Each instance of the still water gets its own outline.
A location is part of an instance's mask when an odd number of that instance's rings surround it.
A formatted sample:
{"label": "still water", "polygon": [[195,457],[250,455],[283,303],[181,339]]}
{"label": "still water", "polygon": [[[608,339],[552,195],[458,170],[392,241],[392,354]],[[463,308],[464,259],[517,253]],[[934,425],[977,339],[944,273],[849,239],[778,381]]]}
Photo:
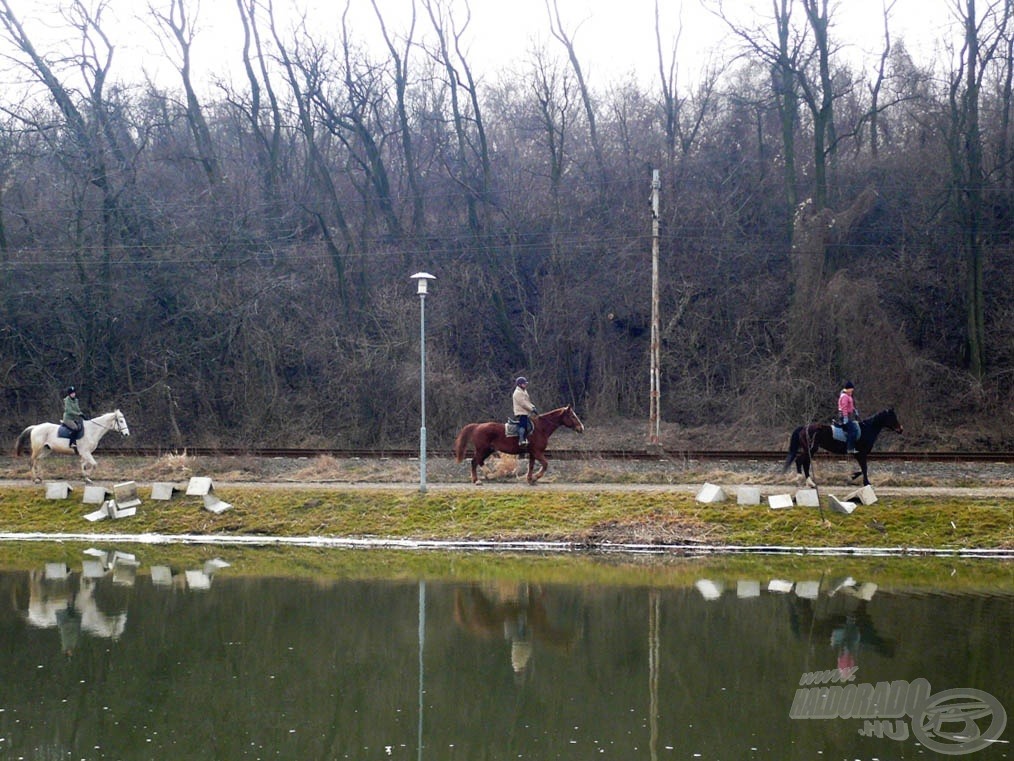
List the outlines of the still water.
{"label": "still water", "polygon": [[33,547],[30,553],[0,546],[0,759],[25,759],[804,759],[1011,758],[1012,727],[1003,728],[1014,707],[1014,567],[1008,562],[933,559],[520,557],[342,550],[206,550],[136,547]]}

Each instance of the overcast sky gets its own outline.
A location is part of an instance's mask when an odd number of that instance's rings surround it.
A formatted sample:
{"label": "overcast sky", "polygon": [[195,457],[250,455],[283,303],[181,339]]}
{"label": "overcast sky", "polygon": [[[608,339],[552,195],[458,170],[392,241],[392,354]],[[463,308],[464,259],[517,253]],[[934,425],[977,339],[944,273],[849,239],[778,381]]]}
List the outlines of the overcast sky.
{"label": "overcast sky", "polygon": [[[592,86],[601,87],[633,73],[645,82],[657,81],[657,57],[654,26],[655,0],[557,0],[565,29],[572,37],[585,74]],[[531,48],[542,41],[549,51],[562,54],[562,48],[550,35],[545,0],[471,0],[472,20],[464,38],[471,65],[486,76],[522,66]],[[668,46],[680,32],[678,49],[682,82],[693,78],[711,58],[728,59],[733,45],[723,24],[703,8],[701,0],[663,0],[660,4],[664,45]],[[115,79],[140,82],[140,69],[171,83],[177,82],[174,71],[138,19],[148,5],[165,6],[169,0],[108,0],[106,27],[116,48]],[[235,0],[188,0],[188,7],[198,7],[198,36],[193,50],[196,76],[219,75],[238,68],[241,37]],[[910,50],[921,57],[929,56],[946,33],[951,0],[895,0],[892,13],[894,37],[904,36]],[[864,50],[875,55],[882,45],[882,0],[841,0],[835,13],[837,36],[858,57]],[[55,9],[59,0],[9,0],[37,45],[46,50],[68,37]],[[294,16],[292,9],[303,10],[311,17],[313,34],[324,35],[338,24],[344,0],[274,0],[276,14]],[[367,41],[378,41],[377,22],[369,0],[352,0],[355,36]],[[406,29],[410,0],[377,0],[391,31]],[[770,0],[724,0],[729,13],[746,14],[756,6],[758,15],[770,15]],[[416,37],[426,32],[429,22],[420,6]],[[460,5],[457,14],[463,16],[463,1]]]}

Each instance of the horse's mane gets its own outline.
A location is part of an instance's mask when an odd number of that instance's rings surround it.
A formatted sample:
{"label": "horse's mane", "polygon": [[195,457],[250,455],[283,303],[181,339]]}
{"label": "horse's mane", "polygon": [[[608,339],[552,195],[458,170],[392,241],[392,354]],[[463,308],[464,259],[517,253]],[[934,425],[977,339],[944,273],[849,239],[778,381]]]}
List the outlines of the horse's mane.
{"label": "horse's mane", "polygon": [[890,407],[879,411],[872,415],[860,421],[862,423],[874,423],[894,415],[894,409]]}

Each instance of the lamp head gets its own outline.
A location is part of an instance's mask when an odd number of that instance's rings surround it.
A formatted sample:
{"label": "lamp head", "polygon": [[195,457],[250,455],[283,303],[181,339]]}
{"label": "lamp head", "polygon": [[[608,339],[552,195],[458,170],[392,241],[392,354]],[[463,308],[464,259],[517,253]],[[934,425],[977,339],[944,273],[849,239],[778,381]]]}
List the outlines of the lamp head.
{"label": "lamp head", "polygon": [[427,292],[427,282],[430,280],[436,280],[435,276],[426,272],[417,272],[410,277],[412,279],[417,281],[417,293],[424,296]]}

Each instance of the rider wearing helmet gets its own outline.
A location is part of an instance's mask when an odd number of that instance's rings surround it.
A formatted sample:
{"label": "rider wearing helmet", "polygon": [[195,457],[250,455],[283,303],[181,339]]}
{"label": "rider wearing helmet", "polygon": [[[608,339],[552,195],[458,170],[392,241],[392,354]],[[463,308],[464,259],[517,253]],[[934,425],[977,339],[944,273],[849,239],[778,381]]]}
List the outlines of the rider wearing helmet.
{"label": "rider wearing helmet", "polygon": [[518,421],[518,442],[519,448],[527,447],[527,437],[530,430],[534,430],[534,426],[529,419],[529,415],[538,415],[537,409],[531,401],[527,391],[528,381],[524,376],[517,378],[512,397],[513,411]]}
{"label": "rider wearing helmet", "polygon": [[84,416],[80,408],[75,387],[69,385],[64,401],[64,412],[61,423],[70,430],[70,447],[76,450],[76,441],[81,435],[83,431],[83,426]]}

